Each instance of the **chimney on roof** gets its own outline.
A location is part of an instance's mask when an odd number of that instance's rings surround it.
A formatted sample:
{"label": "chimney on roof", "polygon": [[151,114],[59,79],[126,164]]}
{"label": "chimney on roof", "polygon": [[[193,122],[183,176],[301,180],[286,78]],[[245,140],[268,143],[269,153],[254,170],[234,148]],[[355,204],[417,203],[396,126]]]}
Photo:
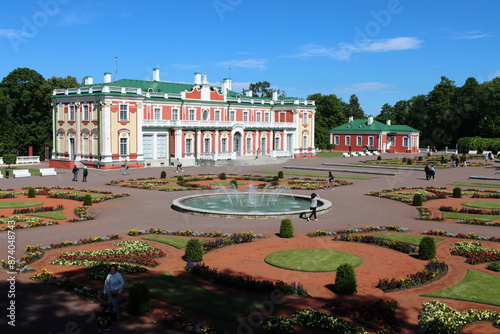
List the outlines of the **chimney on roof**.
{"label": "chimney on roof", "polygon": [[160,81],[160,69],[158,68],[154,68],[153,71],[153,81]]}
{"label": "chimney on roof", "polygon": [[201,73],[197,72],[195,73],[194,74],[194,84],[197,85],[201,85]]}
{"label": "chimney on roof", "polygon": [[373,116],[369,116],[368,118],[367,125],[371,125],[373,122]]}
{"label": "chimney on roof", "polygon": [[278,99],[278,91],[273,91],[272,94],[272,100],[277,101]]}
{"label": "chimney on roof", "polygon": [[353,120],[353,116],[349,116],[348,121],[349,122],[353,122],[354,118]]}
{"label": "chimney on roof", "polygon": [[87,76],[85,77],[84,78],[84,85],[92,85],[93,83],[93,77],[91,76]]}
{"label": "chimney on roof", "polygon": [[110,83],[111,81],[111,73],[107,72],[105,72],[104,75],[104,83]]}
{"label": "chimney on roof", "polygon": [[246,89],[245,94],[247,97],[252,97],[253,95],[253,91],[251,90],[247,90]]}
{"label": "chimney on roof", "polygon": [[391,120],[386,120],[386,125],[390,125],[389,126],[391,125]]}
{"label": "chimney on roof", "polygon": [[207,78],[207,74],[205,73],[203,73],[203,76],[202,85],[208,85],[209,83]]}
{"label": "chimney on roof", "polygon": [[232,80],[231,78],[227,78],[226,81],[226,85],[228,90],[232,90]]}

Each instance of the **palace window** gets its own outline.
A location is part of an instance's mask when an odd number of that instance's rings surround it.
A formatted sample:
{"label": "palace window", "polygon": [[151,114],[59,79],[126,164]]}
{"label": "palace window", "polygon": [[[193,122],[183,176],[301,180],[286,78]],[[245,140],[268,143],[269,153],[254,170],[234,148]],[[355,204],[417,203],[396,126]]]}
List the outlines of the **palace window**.
{"label": "palace window", "polygon": [[361,136],[357,136],[356,139],[356,144],[357,146],[361,146],[362,144],[362,138]]}
{"label": "palace window", "polygon": [[128,153],[128,138],[120,138],[120,142],[119,153],[121,155],[127,155]]}
{"label": "palace window", "polygon": [[177,108],[173,108],[172,111],[172,120],[174,121],[178,120],[178,110]]}
{"label": "palace window", "polygon": [[227,138],[222,138],[221,141],[221,151],[223,152],[227,152]]}
{"label": "palace window", "polygon": [[143,147],[144,159],[152,159],[153,157],[153,136],[149,135],[145,135],[144,137],[143,135]]}
{"label": "palace window", "polygon": [[207,153],[211,152],[210,145],[210,138],[205,138],[204,141],[204,152]]}
{"label": "palace window", "polygon": [[371,136],[369,137],[368,138],[368,146],[370,147],[374,147],[374,138],[375,137]]}
{"label": "palace window", "polygon": [[248,113],[246,110],[243,114],[243,121],[246,122],[248,121]]}
{"label": "palace window", "polygon": [[203,115],[202,116],[204,121],[208,121],[209,119],[209,112],[208,110],[204,110],[203,113]]}
{"label": "palace window", "polygon": [[305,112],[301,115],[303,115],[303,125],[308,125],[309,123],[308,113],[306,112]]}
{"label": "palace window", "polygon": [[89,105],[85,104],[84,106],[83,104],[83,121],[89,121]]}
{"label": "palace window", "polygon": [[264,122],[269,122],[269,113],[264,113]]}
{"label": "palace window", "polygon": [[340,145],[340,136],[334,136],[334,144],[336,145]]}
{"label": "palace window", "polygon": [[167,136],[165,135],[158,135],[157,138],[157,158],[166,158],[167,156]]}
{"label": "palace window", "polygon": [[230,112],[230,121],[234,122],[235,120],[235,112],[236,111],[232,110]]}
{"label": "palace window", "polygon": [[155,108],[154,111],[154,120],[160,120],[161,118],[161,109],[159,108]]}
{"label": "palace window", "polygon": [[256,122],[261,122],[261,112],[257,112],[256,115]]}
{"label": "palace window", "polygon": [[216,110],[215,113],[215,121],[220,121],[220,110]]}
{"label": "palace window", "polygon": [[194,121],[195,119],[195,111],[194,109],[190,109],[189,112],[189,119],[190,121]]}
{"label": "palace window", "polygon": [[351,144],[350,136],[346,136],[345,139],[345,144],[346,146],[350,146]]}
{"label": "palace window", "polygon": [[192,154],[192,140],[191,138],[187,138],[186,141],[186,153],[190,154],[191,152]]}
{"label": "palace window", "polygon": [[75,121],[75,106],[70,104],[69,109],[68,121]]}
{"label": "palace window", "polygon": [[128,121],[128,105],[124,104],[121,104],[119,108],[119,120],[122,121]]}

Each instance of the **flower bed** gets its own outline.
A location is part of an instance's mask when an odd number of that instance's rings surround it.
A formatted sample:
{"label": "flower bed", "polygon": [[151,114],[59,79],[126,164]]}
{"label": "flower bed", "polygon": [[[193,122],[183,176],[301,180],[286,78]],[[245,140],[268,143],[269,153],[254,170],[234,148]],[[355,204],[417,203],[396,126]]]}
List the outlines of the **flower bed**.
{"label": "flower bed", "polygon": [[74,294],[83,298],[89,299],[95,301],[98,299],[101,290],[80,285],[73,280],[67,278],[63,278],[54,276],[52,272],[47,271],[47,269],[43,268],[41,273],[34,274],[33,279],[41,283],[55,287],[66,291]]}
{"label": "flower bed", "polygon": [[123,241],[115,243],[118,246],[124,246],[117,249],[109,249],[98,251],[91,251],[69,252],[62,253],[57,259],[50,262],[50,264],[67,265],[75,265],[93,267],[104,262],[115,263],[131,263],[151,267],[155,267],[160,264],[154,258],[164,257],[166,254],[158,248],[149,246],[148,242],[140,240],[134,240],[130,241]]}
{"label": "flower bed", "polygon": [[223,334],[224,332],[210,326],[202,325],[193,322],[188,320],[181,309],[176,314],[172,315],[165,313],[162,319],[157,323],[167,329],[171,329],[185,333],[194,334],[201,334],[199,333],[208,334]]}
{"label": "flower bed", "polygon": [[461,329],[468,324],[479,321],[491,321],[498,326],[500,323],[500,312],[496,312],[489,310],[485,310],[483,311],[471,309],[464,311],[458,311],[441,302],[433,300],[435,301],[424,302],[423,307],[420,311],[418,318],[419,322],[418,329],[419,333],[433,334],[454,333],[460,333]]}
{"label": "flower bed", "polygon": [[26,224],[21,224],[9,225],[4,227],[0,227],[0,231],[10,230],[15,229],[22,229],[35,227],[46,226],[56,225],[59,223],[56,221],[44,221],[40,218],[34,217],[12,216],[11,217],[1,218],[0,220],[0,224],[6,224],[9,222],[22,222]]}
{"label": "flower bed", "polygon": [[384,226],[377,226],[371,225],[363,228],[352,228],[335,231],[330,231],[318,230],[314,232],[306,234],[309,237],[329,236],[333,236],[341,234],[347,234],[364,232],[379,231],[389,230],[393,231],[402,232],[406,232],[410,229],[401,227],[396,225]]}
{"label": "flower bed", "polygon": [[493,226],[500,226],[500,222],[494,222],[496,221],[490,222],[488,222],[482,221],[476,218],[472,218],[474,219],[467,219],[459,220],[455,223],[464,224],[476,225]]}
{"label": "flower bed", "polygon": [[157,235],[159,234],[179,236],[183,236],[206,237],[212,238],[225,237],[240,236],[243,238],[248,238],[251,234],[251,238],[261,238],[265,237],[261,234],[252,233],[252,231],[248,232],[236,233],[223,233],[219,231],[216,231],[208,233],[189,230],[184,230],[178,231],[168,230],[157,228],[152,228],[145,230],[140,230],[136,229],[130,230],[126,233],[130,236],[135,236],[153,234]]}
{"label": "flower bed", "polygon": [[59,203],[56,207],[52,206],[44,207],[43,206],[32,208],[21,208],[15,209],[13,210],[13,214],[27,214],[31,213],[48,212],[59,211],[64,209],[63,205]]}
{"label": "flower bed", "polygon": [[385,292],[391,292],[391,291],[408,289],[417,286],[422,285],[439,278],[445,274],[447,270],[447,265],[443,261],[436,259],[431,259],[428,263],[423,270],[418,272],[414,274],[409,274],[404,278],[380,279],[376,287],[380,289]]}
{"label": "flower bed", "polygon": [[322,306],[322,308],[340,316],[346,317],[378,333],[391,334],[403,334],[404,332],[399,325],[394,312],[398,309],[399,303],[393,299],[391,300],[380,300],[373,304],[364,304],[358,307],[348,307],[341,303],[335,303]]}
{"label": "flower bed", "polygon": [[489,210],[483,209],[478,209],[465,207],[459,208],[461,209],[454,208],[451,206],[441,206],[440,205],[439,210],[445,212],[452,212],[468,214],[489,215],[500,215],[500,210],[496,209]]}
{"label": "flower bed", "polygon": [[477,264],[496,261],[500,261],[500,249],[491,249],[483,248],[481,242],[472,242],[464,241],[455,243],[455,247],[450,248],[452,255],[462,256],[466,258],[466,263],[473,264]]}
{"label": "flower bed", "polygon": [[480,236],[476,235],[473,231],[468,234],[456,233],[447,232],[443,230],[429,230],[427,231],[423,231],[422,234],[427,235],[443,236],[455,238],[470,239],[474,239],[483,240],[487,241],[500,242],[500,237]]}
{"label": "flower bed", "polygon": [[373,244],[385,247],[407,254],[409,254],[417,252],[418,248],[417,246],[402,242],[394,240],[390,240],[373,236],[368,236],[361,234],[355,233],[350,234],[341,234],[335,237],[333,240],[344,241],[362,242],[363,243]]}
{"label": "flower bed", "polygon": [[417,219],[421,220],[436,221],[443,221],[444,219],[445,218],[439,217],[434,217],[432,216],[432,212],[430,208],[424,206],[420,206],[416,208],[418,209],[419,215]]}
{"label": "flower bed", "polygon": [[80,218],[76,219],[68,220],[68,222],[75,222],[89,220],[93,220],[95,219],[95,215],[89,215],[87,212],[87,208],[83,206],[75,208],[74,213]]}
{"label": "flower bed", "polygon": [[277,290],[284,295],[309,296],[300,283],[286,283],[282,281],[273,282],[266,280],[256,280],[248,276],[244,277],[240,275],[233,275],[217,271],[202,263],[198,262],[188,262],[184,269],[195,276],[212,283],[251,292],[268,294]]}
{"label": "flower bed", "polygon": [[43,246],[39,244],[34,246],[29,245],[26,247],[24,256],[17,260],[10,260],[8,261],[2,260],[2,266],[5,270],[12,271],[21,272],[19,273],[34,270],[27,265],[39,259],[40,259],[47,250],[78,245],[111,240],[118,239],[118,235],[109,235],[111,236],[99,237],[92,237],[76,240],[78,241],[63,241],[59,243],[55,244],[51,244],[47,246]]}

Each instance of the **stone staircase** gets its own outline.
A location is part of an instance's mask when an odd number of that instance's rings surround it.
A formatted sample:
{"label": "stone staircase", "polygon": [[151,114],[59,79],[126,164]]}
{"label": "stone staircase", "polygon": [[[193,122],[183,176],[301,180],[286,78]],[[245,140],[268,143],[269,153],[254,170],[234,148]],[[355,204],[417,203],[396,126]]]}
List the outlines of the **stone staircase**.
{"label": "stone staircase", "polygon": [[74,164],[77,168],[82,169],[86,166],[80,161],[74,161]]}
{"label": "stone staircase", "polygon": [[203,166],[217,167],[218,166],[246,166],[261,165],[280,164],[285,163],[291,159],[288,157],[282,157],[278,158],[267,156],[259,156],[258,158],[254,157],[239,157],[233,160],[219,160],[215,161],[211,160],[200,160],[200,165]]}

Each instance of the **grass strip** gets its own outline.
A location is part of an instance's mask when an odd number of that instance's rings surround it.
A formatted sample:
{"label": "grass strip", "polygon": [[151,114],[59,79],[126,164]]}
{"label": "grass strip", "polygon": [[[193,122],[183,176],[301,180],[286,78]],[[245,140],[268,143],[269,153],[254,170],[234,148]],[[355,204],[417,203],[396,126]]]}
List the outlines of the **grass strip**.
{"label": "grass strip", "polygon": [[496,184],[480,183],[473,183],[459,182],[455,182],[453,183],[448,184],[451,185],[461,186],[472,187],[477,187],[494,188],[500,188],[500,184]]}
{"label": "grass strip", "polygon": [[[376,234],[372,235],[372,236],[390,240],[395,240],[401,242],[407,243],[412,245],[419,246],[420,242],[424,236],[417,236],[405,234],[393,233],[384,233],[382,234]],[[443,238],[434,238],[435,243],[436,243],[443,240]]]}
{"label": "grass strip", "polygon": [[35,201],[4,201],[0,202],[0,209],[11,208],[22,208],[34,206],[38,206],[43,204],[43,202]]}
{"label": "grass strip", "polygon": [[[301,176],[319,178],[328,178],[328,174],[309,173],[299,172],[293,172],[287,170],[283,171],[285,175],[294,176]],[[335,179],[336,178],[347,179],[372,179],[377,177],[364,176],[348,175],[338,175],[334,174]],[[261,171],[255,171],[255,173],[270,174],[278,175],[278,171],[272,170],[263,170]]]}
{"label": "grass strip", "polygon": [[64,216],[62,212],[58,211],[54,212],[37,213],[27,214],[25,215],[29,216],[39,217],[46,218],[56,220],[63,220],[68,218]]}
{"label": "grass strip", "polygon": [[321,272],[336,271],[341,264],[348,263],[354,267],[359,265],[362,263],[362,259],[354,254],[332,250],[320,249],[292,249],[272,253],[266,256],[265,262],[269,264],[280,268],[308,272]]}
{"label": "grass strip", "polygon": [[228,321],[233,321],[242,316],[264,309],[264,305],[263,301],[255,298],[248,298],[240,297],[234,294],[227,294],[215,291],[204,289],[191,284],[186,283],[167,272],[143,280],[148,287],[152,297],[166,302],[174,304],[217,318]]}
{"label": "grass strip", "polygon": [[470,201],[462,202],[461,205],[464,206],[475,208],[488,209],[500,209],[500,201],[496,200],[494,201],[496,202],[490,201]]}
{"label": "grass strip", "polygon": [[500,295],[500,277],[468,269],[467,273],[463,280],[457,284],[447,288],[433,292],[424,294],[421,296],[444,298],[459,300],[476,302],[493,305],[500,306],[500,298],[497,297]]}
{"label": "grass strip", "polygon": [[[186,247],[187,244],[192,237],[188,238],[178,238],[159,236],[148,236],[143,238],[143,239],[158,242],[172,246],[178,249],[182,249]],[[203,239],[199,239],[203,241],[206,240],[211,240],[209,239]]]}
{"label": "grass strip", "polygon": [[461,219],[459,220],[471,219],[469,220],[476,219],[480,221],[489,222],[491,222],[500,219],[500,217],[498,216],[481,215],[453,213],[447,212],[442,212],[443,218],[452,219]]}

